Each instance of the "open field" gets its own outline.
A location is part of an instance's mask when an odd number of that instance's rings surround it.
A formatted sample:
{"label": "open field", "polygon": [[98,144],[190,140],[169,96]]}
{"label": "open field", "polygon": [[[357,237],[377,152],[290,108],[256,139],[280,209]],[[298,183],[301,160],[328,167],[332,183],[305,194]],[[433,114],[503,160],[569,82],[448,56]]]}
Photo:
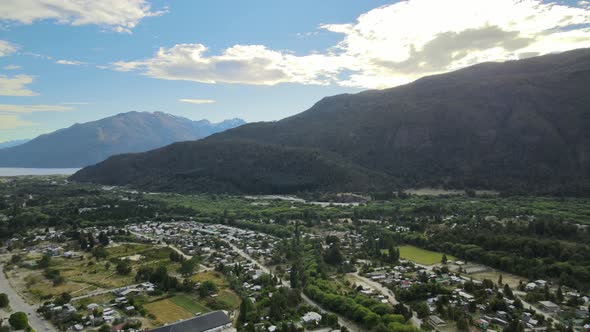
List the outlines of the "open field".
{"label": "open field", "polygon": [[201,272],[191,276],[191,280],[198,282],[211,281],[216,284],[218,288],[223,288],[228,286],[227,282],[221,273],[216,271],[207,271],[205,272]]}
{"label": "open field", "polygon": [[[81,296],[99,290],[118,288],[135,283],[134,276],[137,269],[142,266],[157,266],[165,263],[171,271],[176,270],[178,264],[169,262],[170,249],[157,246],[140,244],[122,244],[109,247],[106,250],[108,255],[106,259],[97,260],[87,253],[83,253],[81,258],[68,259],[61,257],[52,257],[49,269],[58,271],[64,279],[63,284],[55,285],[45,277],[43,269],[37,269],[17,268],[10,272],[9,276],[18,288],[23,290],[30,300],[43,300],[66,292],[73,296]],[[132,272],[127,275],[120,275],[116,273],[116,263],[118,259],[124,259],[128,257],[140,257],[139,259],[131,262]]]}
{"label": "open field", "polygon": [[[432,265],[438,263],[440,263],[443,255],[443,253],[436,252],[419,248],[414,246],[406,245],[399,247],[400,253],[400,257],[423,265]],[[447,259],[453,260],[456,258],[450,255],[447,255]]]}
{"label": "open field", "polygon": [[164,324],[174,322],[181,320],[190,318],[194,316],[194,314],[186,309],[178,305],[171,299],[164,299],[144,305],[145,309],[154,316],[158,324]]}
{"label": "open field", "polygon": [[193,314],[199,313],[205,313],[211,311],[207,307],[200,303],[196,301],[194,297],[187,295],[179,295],[169,299],[173,302],[173,303],[185,309]]}
{"label": "open field", "polygon": [[508,273],[492,269],[484,272],[469,275],[473,278],[479,280],[487,279],[491,280],[495,282],[497,281],[500,275],[502,275],[503,283],[508,285],[515,290],[518,286],[520,281],[526,282],[528,278],[521,277]]}
{"label": "open field", "polygon": [[238,295],[232,291],[228,289],[219,292],[217,297],[215,297],[215,302],[222,305],[223,306],[228,309],[237,309],[240,305],[241,301]]}

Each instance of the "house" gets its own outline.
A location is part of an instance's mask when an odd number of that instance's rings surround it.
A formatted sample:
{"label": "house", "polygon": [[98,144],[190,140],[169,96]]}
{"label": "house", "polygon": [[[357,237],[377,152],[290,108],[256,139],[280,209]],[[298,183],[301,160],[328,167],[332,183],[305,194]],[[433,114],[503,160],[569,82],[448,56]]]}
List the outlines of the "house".
{"label": "house", "polygon": [[547,285],[547,281],[543,280],[536,280],[534,283],[538,285],[540,287],[545,287]]}
{"label": "house", "polygon": [[316,312],[310,311],[303,316],[301,320],[304,323],[308,323],[317,322],[321,320],[322,318],[322,316]]}
{"label": "house", "polygon": [[539,301],[542,310],[548,313],[556,313],[558,312],[560,308],[559,305],[556,304],[550,301]]}
{"label": "house", "polygon": [[439,317],[435,315],[431,315],[427,317],[427,320],[426,320],[429,325],[436,330],[443,327],[447,327],[445,326],[447,325],[445,321]]}
{"label": "house", "polygon": [[504,327],[509,325],[509,322],[503,319],[497,317],[493,317],[495,318],[492,318],[492,322],[500,326]]}
{"label": "house", "polygon": [[95,311],[94,310],[99,308],[99,305],[95,303],[92,303],[88,304],[86,308],[88,309],[86,310],[93,312],[91,311]]}
{"label": "house", "polygon": [[529,283],[525,286],[525,290],[528,291],[532,291],[536,289],[537,288],[537,284],[533,283]]}
{"label": "house", "polygon": [[196,332],[214,332],[229,331],[233,330],[231,321],[224,311],[216,311],[209,313],[185,320],[158,328],[149,331],[152,332],[181,332],[185,331]]}

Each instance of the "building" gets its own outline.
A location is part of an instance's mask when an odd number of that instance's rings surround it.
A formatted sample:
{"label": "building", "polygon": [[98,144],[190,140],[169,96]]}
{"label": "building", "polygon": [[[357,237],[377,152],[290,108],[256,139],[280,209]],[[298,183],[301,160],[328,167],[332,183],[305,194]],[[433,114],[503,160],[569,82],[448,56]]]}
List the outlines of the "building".
{"label": "building", "polygon": [[559,305],[556,304],[550,301],[539,301],[542,310],[548,313],[556,313],[558,312],[560,308]]}
{"label": "building", "polygon": [[301,321],[304,323],[318,322],[321,321],[322,317],[321,315],[315,312],[312,311],[307,313],[302,317]]}
{"label": "building", "polygon": [[438,328],[446,327],[446,325],[447,325],[445,321],[439,317],[435,315],[432,315],[427,317],[427,322],[430,326],[436,330],[440,329]]}
{"label": "building", "polygon": [[225,312],[221,311],[217,311],[209,313],[203,315],[151,330],[151,332],[211,332],[234,331],[231,321]]}

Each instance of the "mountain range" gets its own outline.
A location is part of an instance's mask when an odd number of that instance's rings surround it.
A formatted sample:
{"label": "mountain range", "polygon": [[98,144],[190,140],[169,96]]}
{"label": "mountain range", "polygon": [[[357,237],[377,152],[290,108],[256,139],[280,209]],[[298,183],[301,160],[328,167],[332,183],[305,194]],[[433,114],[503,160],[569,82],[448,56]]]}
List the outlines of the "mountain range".
{"label": "mountain range", "polygon": [[590,54],[590,48],[501,63],[483,63],[453,72],[424,78],[403,86],[324,98],[308,110],[280,121],[247,124],[198,141],[177,143],[145,153],[120,155],[79,171],[71,179],[115,185],[130,185],[151,190],[174,191],[202,191],[254,193],[288,193],[300,191],[327,190],[378,191],[421,186],[440,186],[456,188],[484,188],[511,191],[545,191],[590,194]]}
{"label": "mountain range", "polygon": [[21,145],[29,141],[28,139],[24,139],[22,140],[13,140],[0,143],[0,149],[2,149],[16,146]]}
{"label": "mountain range", "polygon": [[20,145],[0,150],[0,167],[68,168],[82,167],[100,162],[111,156],[123,153],[136,153],[150,150],[176,142],[197,140],[218,132],[223,131],[244,124],[244,120],[238,119],[226,120],[219,123],[212,123],[207,120],[194,121],[189,119],[160,112],[128,112],[99,120],[76,125],[43,135]]}

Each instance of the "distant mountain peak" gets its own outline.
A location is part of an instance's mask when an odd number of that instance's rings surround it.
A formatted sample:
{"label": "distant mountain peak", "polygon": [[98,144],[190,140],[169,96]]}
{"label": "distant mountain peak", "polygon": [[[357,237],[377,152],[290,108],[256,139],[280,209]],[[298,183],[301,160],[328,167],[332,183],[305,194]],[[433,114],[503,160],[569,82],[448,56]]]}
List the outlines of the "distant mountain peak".
{"label": "distant mountain peak", "polygon": [[67,128],[60,129],[52,133],[42,135],[19,146],[7,148],[0,150],[0,167],[78,167],[90,165],[101,161],[113,155],[124,153],[134,153],[146,151],[164,146],[175,142],[201,139],[210,135],[246,123],[240,120],[233,119],[215,124],[205,120],[196,121],[162,112],[149,112],[131,111],[85,123],[77,123]]}

